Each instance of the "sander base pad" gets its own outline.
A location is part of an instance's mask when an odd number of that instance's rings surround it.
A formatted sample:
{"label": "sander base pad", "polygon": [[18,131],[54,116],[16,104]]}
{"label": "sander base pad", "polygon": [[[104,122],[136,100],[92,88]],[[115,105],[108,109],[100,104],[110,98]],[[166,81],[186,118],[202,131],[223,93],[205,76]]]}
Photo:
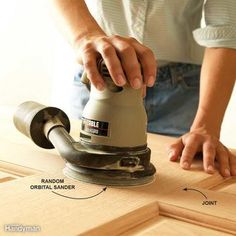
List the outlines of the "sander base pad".
{"label": "sander base pad", "polygon": [[150,166],[145,170],[141,170],[133,172],[129,172],[120,170],[109,170],[95,169],[91,169],[83,167],[79,167],[73,164],[67,162],[65,167],[63,171],[64,175],[70,178],[71,178],[85,182],[101,185],[112,186],[133,186],[142,185],[150,183],[154,181],[153,169],[155,169],[155,168],[150,162]]}

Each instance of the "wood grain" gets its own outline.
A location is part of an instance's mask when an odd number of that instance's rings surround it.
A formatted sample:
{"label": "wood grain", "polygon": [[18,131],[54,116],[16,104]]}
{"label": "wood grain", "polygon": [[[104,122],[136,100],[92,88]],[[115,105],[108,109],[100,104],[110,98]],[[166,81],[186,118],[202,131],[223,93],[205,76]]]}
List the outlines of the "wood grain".
{"label": "wood grain", "polygon": [[182,191],[180,189],[172,193],[174,197],[166,196],[164,202],[159,201],[160,214],[171,217],[188,222],[223,231],[227,233],[236,234],[236,196],[232,194],[202,189],[197,189],[203,192],[207,197],[209,201],[217,201],[217,205],[202,205],[202,201],[207,200],[201,195],[193,191]]}
{"label": "wood grain", "polygon": [[[158,205],[157,201],[153,201],[153,197],[144,192],[137,194],[135,192],[131,193],[128,189],[124,189],[108,188],[107,191],[94,198],[86,200],[73,200],[61,197],[52,193],[50,190],[30,190],[30,185],[34,185],[40,183],[41,178],[64,178],[63,174],[59,173],[54,175],[44,174],[40,174],[19,179],[16,183],[10,182],[0,185],[0,207],[2,214],[0,214],[0,220],[1,224],[5,224],[16,223],[24,225],[39,225],[42,229],[41,235],[76,235],[80,234],[89,235],[117,235],[129,229],[158,215]],[[84,197],[92,195],[100,191],[102,186],[82,183],[71,179],[65,178],[66,183],[76,185],[76,189],[72,192],[68,191],[61,191],[59,192],[69,196],[78,197]],[[0,235],[3,233],[0,227]]]}

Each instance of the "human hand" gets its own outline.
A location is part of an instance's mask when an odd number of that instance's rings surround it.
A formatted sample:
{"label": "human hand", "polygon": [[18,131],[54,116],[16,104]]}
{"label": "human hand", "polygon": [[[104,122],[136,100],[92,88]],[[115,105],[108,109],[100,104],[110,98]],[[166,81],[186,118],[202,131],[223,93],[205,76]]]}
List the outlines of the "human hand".
{"label": "human hand", "polygon": [[197,129],[189,132],[181,137],[168,148],[169,152],[169,157],[171,161],[177,161],[180,157],[180,165],[183,169],[187,170],[191,168],[192,161],[197,153],[202,152],[203,158],[203,167],[206,173],[213,174],[215,171],[215,161],[217,161],[219,165],[219,172],[223,177],[236,176],[236,156],[229,151],[219,140],[217,136],[211,135],[210,132],[203,129]]}
{"label": "human hand", "polygon": [[156,69],[157,67],[155,58],[153,53],[150,49],[143,45],[133,38],[126,38],[119,36],[108,36],[101,34],[96,34],[98,35],[87,36],[77,42],[75,47],[78,52],[78,61],[83,64],[87,74],[87,76],[93,84],[98,90],[103,90],[105,85],[105,84],[97,68],[97,60],[102,57],[116,86],[124,86],[128,82],[135,90],[146,86],[150,87],[153,86],[156,78]]}

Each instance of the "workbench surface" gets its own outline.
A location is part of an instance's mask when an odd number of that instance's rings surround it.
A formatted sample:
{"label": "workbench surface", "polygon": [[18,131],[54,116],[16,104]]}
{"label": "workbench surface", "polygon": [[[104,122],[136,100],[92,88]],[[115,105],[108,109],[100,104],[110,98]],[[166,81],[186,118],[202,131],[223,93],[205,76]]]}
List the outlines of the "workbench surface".
{"label": "workbench surface", "polygon": [[[39,148],[14,128],[12,120],[12,110],[0,109],[0,141],[1,145],[0,152],[0,235],[13,235],[6,230],[12,230],[8,225],[34,226],[40,231],[35,234],[48,236],[53,235],[61,236],[82,235],[190,235],[236,235],[236,178],[223,178],[217,173],[210,175],[203,172],[201,160],[195,161],[190,171],[181,170],[178,163],[169,162],[167,157],[166,148],[174,139],[170,137],[148,134],[148,144],[152,151],[152,161],[158,171],[154,182],[145,186],[125,188],[109,187],[84,183],[67,178],[61,173],[65,163],[58,155],[55,150],[47,150]],[[79,122],[73,122],[71,135],[77,140],[79,135]],[[47,183],[51,180],[59,181],[59,183]],[[18,232],[17,235],[25,235],[27,234]],[[184,187],[190,190],[183,191]],[[32,232],[26,235],[34,235]]]}

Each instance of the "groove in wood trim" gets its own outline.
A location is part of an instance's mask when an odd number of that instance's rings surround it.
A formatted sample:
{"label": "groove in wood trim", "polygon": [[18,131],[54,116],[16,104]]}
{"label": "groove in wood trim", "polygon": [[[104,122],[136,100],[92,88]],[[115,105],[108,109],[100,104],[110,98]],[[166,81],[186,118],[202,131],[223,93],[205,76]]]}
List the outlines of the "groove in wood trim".
{"label": "groove in wood trim", "polygon": [[234,177],[230,177],[232,178],[228,178],[223,182],[222,182],[215,186],[211,188],[211,190],[216,191],[221,189],[225,187],[230,185],[231,184],[235,184],[236,182],[236,178]]}
{"label": "groove in wood trim", "polygon": [[42,172],[31,168],[26,167],[3,161],[0,161],[0,171],[11,174],[16,176],[23,177],[32,175],[37,174]]}
{"label": "groove in wood trim", "polygon": [[211,189],[223,183],[229,179],[227,177],[227,179],[222,177],[219,173],[215,174],[209,177],[208,178],[196,183],[192,185],[191,186],[191,187],[207,189]]}
{"label": "groove in wood trim", "polygon": [[[198,212],[191,209],[191,210],[181,207],[161,202],[159,202],[159,205],[160,215],[169,217],[187,222],[198,225],[217,230],[235,235],[236,235],[236,227],[235,222],[228,219],[220,218],[204,213]],[[221,225],[225,225],[222,228]]]}
{"label": "groove in wood trim", "polygon": [[0,179],[0,183],[8,182],[9,181],[17,179],[13,177],[8,176],[10,177],[5,177]]}

